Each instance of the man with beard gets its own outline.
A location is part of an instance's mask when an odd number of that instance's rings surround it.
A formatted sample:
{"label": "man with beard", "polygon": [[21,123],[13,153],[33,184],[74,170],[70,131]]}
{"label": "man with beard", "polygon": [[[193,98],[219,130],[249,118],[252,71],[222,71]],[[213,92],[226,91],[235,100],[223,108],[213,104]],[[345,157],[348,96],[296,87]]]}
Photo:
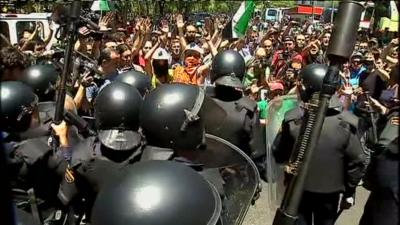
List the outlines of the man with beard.
{"label": "man with beard", "polygon": [[191,25],[186,26],[186,33],[184,33],[184,29],[185,23],[182,15],[178,15],[176,21],[177,26],[179,35],[179,38],[182,48],[185,49],[187,45],[195,42],[197,32],[197,28],[195,26]]}
{"label": "man with beard", "polygon": [[305,46],[305,36],[302,34],[300,34],[296,36],[296,44],[295,51],[299,53],[302,52],[302,51]]}
{"label": "man with beard", "polygon": [[293,60],[294,60],[302,62],[302,56],[296,52],[295,52],[294,48],[295,48],[293,39],[291,37],[287,36],[283,38],[284,44],[284,49],[282,50],[278,50],[274,55],[272,61],[272,65],[274,68],[273,72],[274,78],[278,79],[282,77]]}

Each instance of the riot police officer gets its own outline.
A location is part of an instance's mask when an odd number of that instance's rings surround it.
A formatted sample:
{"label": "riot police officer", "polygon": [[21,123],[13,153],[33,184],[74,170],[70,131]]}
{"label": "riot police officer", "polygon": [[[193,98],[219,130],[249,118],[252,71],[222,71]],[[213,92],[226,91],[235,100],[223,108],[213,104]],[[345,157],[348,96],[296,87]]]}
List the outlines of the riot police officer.
{"label": "riot police officer", "polygon": [[204,114],[200,114],[204,111],[205,102],[211,99],[206,97],[203,89],[197,86],[181,84],[166,84],[155,89],[146,96],[140,113],[140,125],[149,145],[177,151],[198,149],[204,142]]}
{"label": "riot police officer", "polygon": [[220,108],[222,108],[226,115],[224,118],[218,121],[209,116],[206,122],[206,132],[222,138],[230,142],[246,152],[250,157],[256,160],[260,170],[260,174],[264,175],[263,157],[265,153],[265,147],[257,110],[257,103],[246,96],[243,95],[243,86],[242,82],[245,72],[245,63],[243,57],[235,51],[231,50],[226,50],[217,54],[213,60],[211,74],[211,81],[215,86],[213,91],[208,91],[213,99]]}
{"label": "riot police officer", "polygon": [[[364,187],[371,191],[370,195],[365,206],[363,215],[360,221],[360,225],[373,225],[377,224],[384,225],[399,224],[399,180],[397,179],[399,175],[399,145],[398,134],[400,121],[399,112],[399,100],[396,94],[397,90],[388,88],[382,92],[380,99],[381,103],[376,100],[371,98],[372,105],[381,115],[377,124],[378,140],[376,144],[372,147],[373,153],[364,180]],[[399,76],[399,67],[392,69],[390,75],[389,86],[398,86]]]}
{"label": "riot police officer", "polygon": [[106,225],[111,224],[115,225],[136,224],[169,225],[181,224],[202,225],[206,224],[213,225],[217,224],[219,220],[222,207],[218,192],[204,178],[188,167],[176,162],[155,160],[155,161],[140,162],[120,171],[120,175],[109,181],[107,185],[100,191],[93,207],[93,212],[91,219],[93,225]]}
{"label": "riot police officer", "polygon": [[21,80],[23,82],[31,87],[39,98],[40,103],[41,102],[54,101],[55,93],[56,89],[55,86],[60,74],[52,64],[46,64],[42,65],[34,65],[29,67],[24,70]]}
{"label": "riot police officer", "polygon": [[113,176],[112,172],[114,167],[116,169],[123,165],[133,163],[139,160],[144,144],[144,139],[139,131],[139,111],[143,100],[139,92],[134,88],[126,83],[118,82],[112,82],[103,89],[95,99],[95,115],[97,131],[97,135],[89,137],[77,145],[71,147],[73,153],[71,158],[70,167],[75,179],[67,177],[63,181],[58,194],[59,197],[65,205],[76,204],[82,204],[80,202],[84,197],[87,204],[84,210],[90,215],[91,205],[101,185],[108,177]]}
{"label": "riot police officer", "polygon": [[[354,200],[355,190],[364,173],[364,156],[360,141],[357,135],[358,118],[345,111],[341,111],[341,104],[336,96],[332,96],[317,146],[314,152],[310,163],[303,194],[299,209],[299,224],[329,224],[333,225],[335,221],[338,208],[338,204],[341,192],[343,194],[343,202],[342,207],[349,207]],[[323,80],[327,70],[327,66],[318,64],[312,64],[307,66],[301,71],[300,76],[301,82],[298,82],[298,92],[304,105],[289,111],[285,114],[281,132],[277,137],[274,144],[274,155],[277,162],[281,163],[289,161],[289,165],[286,168],[287,176],[290,180],[290,167],[296,166],[290,156],[296,157],[298,153],[291,151],[300,132],[300,128],[304,111],[307,106],[309,100],[321,89]]]}
{"label": "riot police officer", "polygon": [[139,91],[142,96],[144,96],[150,91],[152,87],[151,84],[151,80],[149,76],[139,71],[133,70],[129,70],[131,71],[124,72],[118,75],[115,79],[115,81],[118,81],[126,83],[134,87]]}
{"label": "riot police officer", "polygon": [[[259,175],[256,167],[251,159],[242,151],[227,141],[205,133],[205,122],[209,116],[216,120],[223,119],[226,115],[224,110],[212,99],[205,95],[205,91],[202,87],[184,84],[165,84],[158,87],[146,95],[141,111],[140,124],[148,144],[142,154],[141,161],[156,160],[168,160],[180,162],[194,169],[204,177],[217,189],[223,200],[224,209],[222,213],[223,220],[226,224],[239,223],[243,218],[256,193],[259,182]],[[237,165],[236,168],[224,169],[232,165]],[[235,196],[240,193],[244,195]]]}
{"label": "riot police officer", "polygon": [[[59,183],[66,167],[66,163],[62,155],[63,145],[55,153],[48,145],[48,136],[42,135],[28,138],[21,134],[26,130],[31,130],[40,126],[39,121],[39,117],[37,108],[38,98],[33,92],[30,87],[21,82],[15,81],[0,82],[1,94],[1,121],[6,151],[5,151],[8,162],[8,170],[12,179],[12,186],[14,190],[18,188],[16,202],[21,203],[17,214],[27,214],[20,211],[25,209],[33,216],[32,220],[26,224],[31,224],[41,222],[41,218],[54,221],[54,210],[61,207],[57,195]],[[38,205],[39,203],[44,201],[44,204]]]}
{"label": "riot police officer", "polygon": [[[50,124],[54,118],[56,104],[55,100],[56,88],[56,83],[60,74],[52,64],[44,64],[42,65],[33,65],[24,70],[21,79],[22,82],[31,87],[34,92],[38,97],[38,103],[39,121],[41,125],[34,129],[30,129],[21,135],[25,138],[31,138],[41,136],[50,136]],[[65,108],[68,113],[66,113],[66,121],[70,124],[74,125],[70,119],[68,116],[72,116],[77,117],[77,110],[73,98],[67,94],[65,100]],[[72,145],[77,143],[83,139],[75,126],[71,126],[69,129],[69,139]]]}

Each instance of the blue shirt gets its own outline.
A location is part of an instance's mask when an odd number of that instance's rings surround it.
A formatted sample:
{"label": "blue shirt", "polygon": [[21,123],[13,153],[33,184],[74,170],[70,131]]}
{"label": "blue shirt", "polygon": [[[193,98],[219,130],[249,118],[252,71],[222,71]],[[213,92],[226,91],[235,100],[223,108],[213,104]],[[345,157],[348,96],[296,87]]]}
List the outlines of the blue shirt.
{"label": "blue shirt", "polygon": [[107,76],[103,84],[99,87],[95,84],[91,86],[86,88],[86,97],[90,103],[94,99],[102,89],[113,81],[119,75],[118,71],[115,71],[115,72]]}
{"label": "blue shirt", "polygon": [[354,88],[358,88],[360,84],[360,79],[363,73],[367,70],[366,68],[362,66],[359,70],[353,71],[351,72],[349,81],[350,85]]}

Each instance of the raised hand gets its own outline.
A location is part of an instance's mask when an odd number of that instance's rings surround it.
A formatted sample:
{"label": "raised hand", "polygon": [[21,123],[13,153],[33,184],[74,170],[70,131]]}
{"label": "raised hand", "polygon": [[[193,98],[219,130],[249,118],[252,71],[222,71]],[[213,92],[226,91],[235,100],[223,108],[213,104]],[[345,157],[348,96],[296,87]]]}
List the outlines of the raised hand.
{"label": "raised hand", "polygon": [[183,29],[185,25],[185,23],[183,19],[183,17],[180,13],[177,17],[176,22],[178,29]]}
{"label": "raised hand", "polygon": [[135,30],[136,32],[140,32],[141,31],[141,27],[143,22],[143,19],[141,18],[137,20],[135,26]]}
{"label": "raised hand", "polygon": [[108,13],[103,17],[101,19],[99,22],[100,31],[101,30],[107,30],[109,25],[110,25],[113,20],[114,16],[114,14],[110,12]]}
{"label": "raised hand", "polygon": [[141,27],[143,32],[147,34],[151,32],[152,23],[150,19],[148,18],[146,18],[143,22]]}

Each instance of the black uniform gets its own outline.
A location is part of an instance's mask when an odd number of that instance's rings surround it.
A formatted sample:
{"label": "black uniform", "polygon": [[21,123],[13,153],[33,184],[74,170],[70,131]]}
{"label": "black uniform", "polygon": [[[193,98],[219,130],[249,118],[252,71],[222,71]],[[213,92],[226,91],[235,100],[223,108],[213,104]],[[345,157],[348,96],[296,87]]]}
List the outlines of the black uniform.
{"label": "black uniform", "polygon": [[97,135],[89,137],[83,141],[69,149],[72,153],[70,165],[70,170],[73,176],[66,176],[61,185],[58,195],[64,205],[82,205],[81,200],[85,199],[86,205],[82,208],[86,215],[90,215],[91,206],[101,186],[108,178],[113,177],[122,166],[128,164],[138,161],[143,147],[144,139],[139,132],[139,110],[143,99],[139,92],[134,88],[128,84],[120,82],[113,82],[108,85],[100,92],[95,101],[95,110],[97,131]]}
{"label": "black uniform", "polygon": [[211,117],[206,119],[206,132],[224,139],[230,142],[243,150],[253,158],[257,158],[261,156],[265,153],[265,148],[263,140],[262,126],[261,128],[257,108],[257,103],[253,100],[245,96],[233,101],[225,101],[217,98],[218,96],[210,94],[210,95],[218,106],[224,110],[226,117],[221,121],[216,121]]}
{"label": "black uniform", "polygon": [[126,165],[133,163],[139,160],[142,146],[138,146],[138,148],[132,151],[122,152],[116,152],[102,145],[97,137],[90,137],[73,147],[70,167],[73,172],[74,177],[71,181],[68,176],[63,179],[59,188],[58,196],[64,205],[71,205],[78,204],[84,197],[86,202],[84,211],[89,214],[94,200],[100,188],[107,179],[114,176],[117,171]]}
{"label": "black uniform", "polygon": [[[344,193],[344,197],[350,197],[354,195],[356,187],[363,175],[364,171],[364,157],[362,148],[357,133],[357,118],[346,111],[341,112],[334,108],[330,108],[327,113],[318,144],[314,152],[309,167],[309,171],[305,182],[304,193],[299,209],[299,217],[300,224],[312,224],[312,218],[314,215],[314,224],[334,224],[334,219],[337,212],[340,193]],[[302,122],[303,110],[299,107],[286,113],[282,127],[282,132],[278,136],[274,145],[274,155],[278,163],[282,163],[288,161],[296,139],[299,134],[300,127]]]}
{"label": "black uniform", "polygon": [[[61,180],[67,164],[65,160],[64,149],[60,148],[55,152],[48,146],[48,140],[50,133],[50,129],[51,114],[44,113],[49,107],[43,107],[34,100],[36,96],[29,87],[19,82],[3,82],[1,85],[2,91],[9,92],[9,94],[1,96],[2,108],[2,121],[6,121],[3,129],[9,133],[3,132],[6,154],[8,162],[7,168],[12,178],[12,187],[18,194],[15,199],[18,205],[21,210],[27,210],[41,215],[43,219],[54,220],[54,209],[62,208],[57,196],[58,187]],[[79,136],[75,128],[70,128],[69,133],[71,143],[79,141]],[[39,202],[36,210],[31,210],[28,203],[32,196]],[[32,119],[38,119],[40,123],[35,127],[32,126]],[[39,112],[39,119],[33,115],[37,108]],[[27,192],[35,194],[31,195]]]}
{"label": "black uniform", "polygon": [[211,74],[211,81],[216,87],[208,87],[207,93],[215,102],[219,107],[225,116],[221,117],[214,116],[216,112],[210,111],[206,113],[210,114],[205,117],[205,124],[206,132],[226,140],[237,146],[244,151],[253,159],[257,162],[261,175],[265,175],[265,161],[263,157],[265,154],[265,145],[263,141],[263,133],[260,124],[257,109],[257,103],[249,98],[244,96],[242,91],[244,87],[242,82],[245,72],[245,63],[242,56],[238,53],[232,50],[219,52],[213,60]]}
{"label": "black uniform", "polygon": [[379,121],[383,126],[377,130],[379,130],[379,137],[378,142],[374,147],[374,153],[371,159],[364,181],[365,181],[364,185],[371,193],[365,206],[363,215],[360,221],[360,225],[373,225],[377,224],[382,225],[395,225],[399,224],[399,178],[399,144],[398,140],[399,122],[399,107],[397,107],[392,109],[383,121]]}

